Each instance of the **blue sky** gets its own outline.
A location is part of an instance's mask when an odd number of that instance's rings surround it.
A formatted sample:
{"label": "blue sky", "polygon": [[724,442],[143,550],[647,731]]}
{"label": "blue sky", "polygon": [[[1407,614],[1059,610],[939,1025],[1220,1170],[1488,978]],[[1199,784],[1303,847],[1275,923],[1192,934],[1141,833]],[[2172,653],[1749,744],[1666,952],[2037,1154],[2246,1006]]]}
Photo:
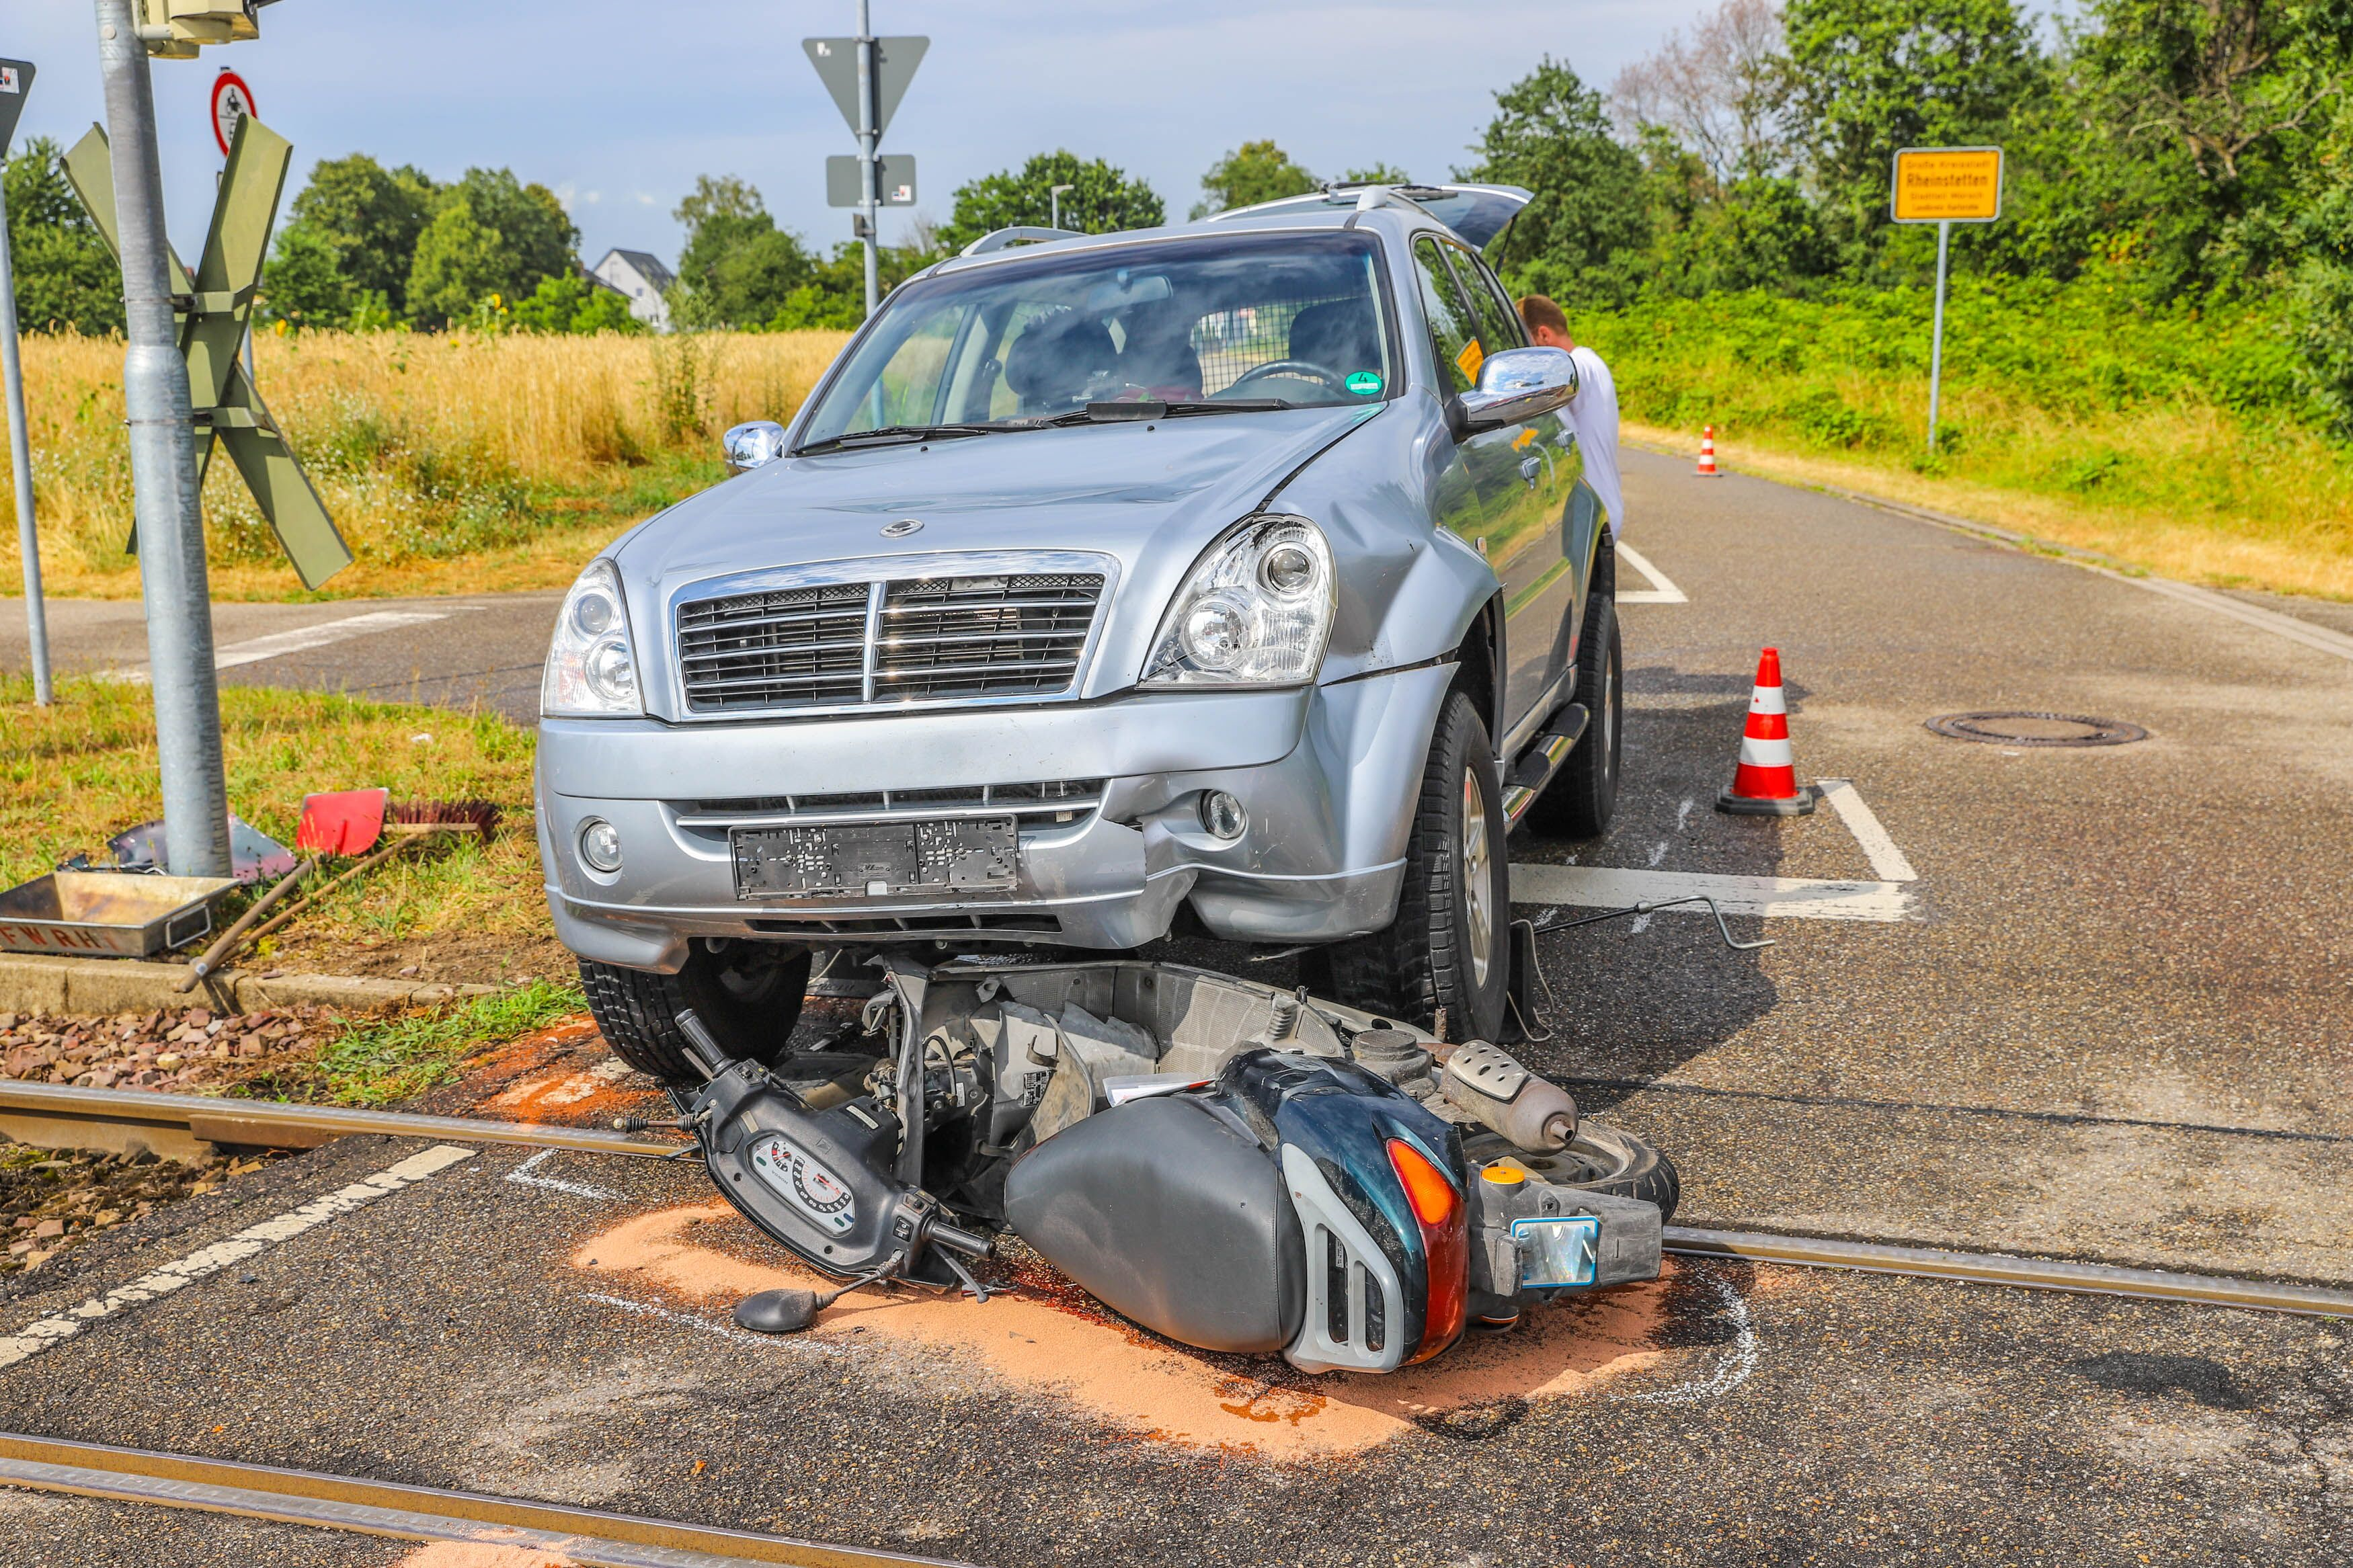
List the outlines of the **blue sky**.
{"label": "blue sky", "polygon": [[[173,234],[185,253],[200,243],[219,159],[208,129],[207,93],[218,67],[232,66],[251,85],[262,118],[296,144],[298,178],[313,159],[362,151],[448,180],[473,164],[506,165],[565,199],[591,262],[615,244],[674,257],[680,235],[670,213],[698,173],[737,174],[757,185],[782,223],[825,245],[848,236],[849,215],[825,207],[821,161],[855,145],[798,46],[802,37],[855,32],[852,0],[768,5],[758,0],[580,0],[560,6],[535,0],[284,0],[262,12],[262,38],[153,66]],[[1704,8],[1707,0],[1493,0],[1480,5],[1364,0],[1345,4],[1193,0],[1178,7],[1086,4],[1074,0],[873,0],[877,33],[929,35],[933,45],[883,143],[919,159],[922,208],[944,217],[956,184],[1057,145],[1110,161],[1150,181],[1178,216],[1197,197],[1199,174],[1240,140],[1270,136],[1319,174],[1383,160],[1424,179],[1444,177],[1489,114],[1493,95],[1548,51],[1599,87]],[[102,111],[88,0],[0,0],[0,55],[33,59],[40,72],[18,134],[76,139]]]}

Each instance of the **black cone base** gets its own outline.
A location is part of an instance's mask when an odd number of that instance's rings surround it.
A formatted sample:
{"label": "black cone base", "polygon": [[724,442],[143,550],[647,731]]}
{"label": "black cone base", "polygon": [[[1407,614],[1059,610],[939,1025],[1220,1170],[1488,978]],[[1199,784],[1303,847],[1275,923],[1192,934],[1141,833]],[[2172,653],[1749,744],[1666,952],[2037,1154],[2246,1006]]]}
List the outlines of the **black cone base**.
{"label": "black cone base", "polygon": [[1736,795],[1728,789],[1720,794],[1715,804],[1717,811],[1736,815],[1786,816],[1810,815],[1815,810],[1818,792],[1814,786],[1800,786],[1797,796],[1789,799],[1754,798]]}

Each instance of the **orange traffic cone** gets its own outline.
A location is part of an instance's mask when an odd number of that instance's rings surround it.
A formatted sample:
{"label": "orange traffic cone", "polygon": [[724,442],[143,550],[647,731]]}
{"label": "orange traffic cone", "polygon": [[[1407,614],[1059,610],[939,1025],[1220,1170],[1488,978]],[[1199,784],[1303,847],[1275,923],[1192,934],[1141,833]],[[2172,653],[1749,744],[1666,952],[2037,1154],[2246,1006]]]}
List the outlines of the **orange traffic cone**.
{"label": "orange traffic cone", "polygon": [[1770,647],[1762,650],[1741,743],[1735,781],[1715,801],[1717,810],[1738,815],[1788,816],[1811,814],[1815,807],[1815,791],[1796,784],[1778,650]]}
{"label": "orange traffic cone", "polygon": [[1715,453],[1714,432],[1712,425],[1704,427],[1703,442],[1696,470],[1697,477],[1719,477]]}

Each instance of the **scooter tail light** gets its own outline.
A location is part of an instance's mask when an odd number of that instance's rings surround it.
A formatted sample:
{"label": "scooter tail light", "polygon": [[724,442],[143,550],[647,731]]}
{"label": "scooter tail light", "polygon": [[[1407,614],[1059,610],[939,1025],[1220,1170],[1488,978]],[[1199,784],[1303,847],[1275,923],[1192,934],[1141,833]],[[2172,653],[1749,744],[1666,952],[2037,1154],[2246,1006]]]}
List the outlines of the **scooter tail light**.
{"label": "scooter tail light", "polygon": [[1467,1207],[1447,1173],[1410,1143],[1393,1138],[1388,1142],[1388,1155],[1416,1217],[1423,1243],[1427,1291],[1424,1334],[1408,1362],[1425,1361],[1451,1344],[1462,1331],[1467,1319],[1468,1266]]}

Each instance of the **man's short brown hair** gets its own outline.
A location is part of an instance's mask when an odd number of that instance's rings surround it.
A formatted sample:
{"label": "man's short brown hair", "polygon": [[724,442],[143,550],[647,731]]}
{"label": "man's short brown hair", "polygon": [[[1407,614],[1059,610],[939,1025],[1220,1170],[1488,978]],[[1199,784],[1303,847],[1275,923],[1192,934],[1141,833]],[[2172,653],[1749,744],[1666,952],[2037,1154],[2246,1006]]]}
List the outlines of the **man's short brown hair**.
{"label": "man's short brown hair", "polygon": [[1518,303],[1519,313],[1531,333],[1540,329],[1549,329],[1565,336],[1569,332],[1567,321],[1564,311],[1551,298],[1538,294],[1533,294],[1520,298]]}

